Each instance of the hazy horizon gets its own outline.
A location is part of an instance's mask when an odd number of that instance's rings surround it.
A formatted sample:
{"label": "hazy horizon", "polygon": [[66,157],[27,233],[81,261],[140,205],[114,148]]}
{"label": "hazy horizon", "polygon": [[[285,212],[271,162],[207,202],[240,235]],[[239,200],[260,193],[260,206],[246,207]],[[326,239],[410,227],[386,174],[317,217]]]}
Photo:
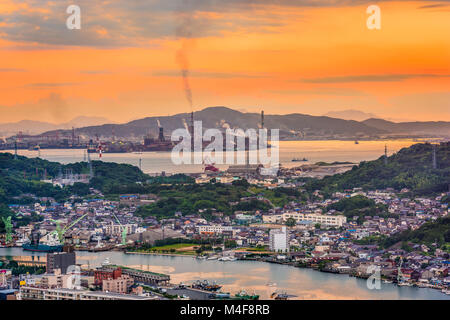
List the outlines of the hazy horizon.
{"label": "hazy horizon", "polygon": [[[171,114],[159,114],[143,116],[138,118],[132,118],[128,120],[114,121],[106,117],[99,116],[79,115],[67,121],[61,122],[54,121],[52,122],[33,119],[29,118],[8,122],[0,122],[0,125],[12,124],[24,122],[29,122],[46,123],[54,125],[61,125],[76,124],[77,119],[88,120],[96,120],[100,123],[109,124],[125,124],[137,120],[154,117],[176,116],[176,115],[190,112],[186,111],[184,112],[178,112]],[[407,122],[418,122],[422,120],[413,120],[384,117],[374,114],[367,113],[354,109],[349,109],[345,110],[341,110],[331,111],[324,114],[304,114],[307,115],[322,117],[327,117],[361,122],[367,119],[380,119],[396,123]],[[226,106],[207,106],[197,109],[193,108],[194,112],[198,112],[210,108],[227,108],[244,113],[260,114],[263,109],[266,116],[277,115],[286,115],[300,113],[302,112],[279,113],[267,113],[264,108],[256,108],[255,111],[239,108],[233,108]],[[358,117],[344,116],[337,116],[340,114],[344,115],[349,111],[357,111],[368,116],[363,119],[355,119]],[[436,119],[427,121],[434,122],[444,121],[449,122],[445,120]],[[82,125],[85,126],[92,126],[90,125]]]}

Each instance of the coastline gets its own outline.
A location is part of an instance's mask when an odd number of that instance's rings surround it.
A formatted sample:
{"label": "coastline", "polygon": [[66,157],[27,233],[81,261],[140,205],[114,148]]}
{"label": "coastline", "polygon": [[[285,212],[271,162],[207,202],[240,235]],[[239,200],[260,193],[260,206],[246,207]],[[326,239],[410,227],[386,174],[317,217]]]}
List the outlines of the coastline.
{"label": "coastline", "polygon": [[[360,292],[359,296],[369,300],[402,299],[450,300],[450,296],[436,290],[420,290],[416,287],[405,287],[401,288],[393,283],[386,283],[382,280],[382,290],[368,290],[364,279],[351,276],[342,277],[327,275],[328,272],[312,272],[311,268],[297,267],[291,263],[266,261],[254,259],[241,259],[233,262],[225,261],[196,259],[194,255],[190,257],[194,259],[175,259],[184,255],[174,254],[135,253],[128,250],[128,255],[123,251],[111,251],[107,252],[80,252],[79,262],[88,265],[100,265],[105,258],[110,258],[113,263],[139,268],[140,265],[152,266],[148,269],[165,273],[165,268],[170,267],[170,275],[175,277],[175,283],[201,279],[215,280],[222,284],[227,285],[235,291],[244,288],[248,290],[253,290],[260,285],[259,292],[265,292],[268,282],[277,284],[279,288],[296,295],[306,295],[312,299],[355,299],[355,292]],[[0,255],[13,257],[28,256],[33,260],[29,253],[24,252],[19,248],[5,248],[0,250]],[[287,275],[301,281],[298,285],[294,285],[290,282],[285,283]],[[329,285],[332,289],[336,286],[343,286],[344,292],[328,290]],[[35,254],[34,259],[45,258],[43,254]],[[261,278],[261,271],[265,274],[264,279]],[[297,268],[287,268],[293,266]],[[245,286],[242,281],[246,282]]]}
{"label": "coastline", "polygon": [[195,259],[197,257],[196,255],[186,254],[165,253],[144,252],[143,252],[124,251],[123,252],[124,254],[135,255],[149,255],[164,256],[168,256],[187,257],[191,257]]}
{"label": "coastline", "polygon": [[[335,274],[340,275],[348,275],[349,277],[353,277],[361,279],[368,279],[369,276],[360,275],[355,272],[340,272],[329,270],[321,270],[317,268],[311,267],[301,266],[295,265],[295,263],[291,261],[287,262],[272,260],[268,260],[257,258],[245,258],[247,259],[238,258],[237,262],[238,261],[255,261],[267,263],[272,264],[277,264],[289,266],[295,268],[304,269],[308,269],[319,272]],[[151,255],[160,256],[183,257],[190,257],[197,260],[197,256],[193,255],[187,255],[171,253],[136,252],[130,251],[124,251],[124,254],[135,255]],[[417,285],[418,282],[413,283],[407,282],[410,283],[406,286],[418,288],[431,289],[439,291],[444,295],[446,294],[441,291],[445,288],[431,285],[425,285],[421,286]],[[396,285],[396,287],[403,287],[395,281],[388,282],[388,283]],[[386,278],[381,278],[380,281],[385,283]],[[214,261],[218,261],[216,258]]]}

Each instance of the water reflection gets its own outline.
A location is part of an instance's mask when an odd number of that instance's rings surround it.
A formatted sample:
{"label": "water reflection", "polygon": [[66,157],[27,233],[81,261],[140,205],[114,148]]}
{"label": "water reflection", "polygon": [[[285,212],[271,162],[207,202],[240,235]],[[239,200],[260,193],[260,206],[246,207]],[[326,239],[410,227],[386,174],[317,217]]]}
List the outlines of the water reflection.
{"label": "water reflection", "polygon": [[[82,252],[77,252],[77,262],[86,266],[97,267],[108,257],[111,263],[155,272],[170,274],[173,283],[190,283],[196,280],[204,280],[215,281],[223,286],[223,291],[234,294],[244,288],[249,293],[259,294],[262,299],[268,299],[275,290],[297,296],[291,299],[434,299],[450,299],[450,297],[437,290],[411,287],[399,287],[393,284],[382,283],[381,290],[368,290],[365,280],[343,275],[324,273],[308,269],[301,269],[283,265],[249,261],[240,261],[228,262],[201,260],[185,256],[179,257],[151,255],[130,255],[119,252],[102,252],[98,253]],[[31,260],[45,261],[45,253],[33,254],[18,248],[0,248],[0,256],[26,257]],[[276,283],[276,286],[269,287],[267,283]]]}

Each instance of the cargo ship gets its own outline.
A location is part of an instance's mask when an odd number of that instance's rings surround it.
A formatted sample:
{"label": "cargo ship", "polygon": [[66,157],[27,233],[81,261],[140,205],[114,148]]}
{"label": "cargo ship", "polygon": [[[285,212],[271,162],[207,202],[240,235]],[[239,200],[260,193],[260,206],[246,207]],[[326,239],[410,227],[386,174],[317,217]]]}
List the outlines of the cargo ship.
{"label": "cargo ship", "polygon": [[31,236],[31,242],[27,243],[24,243],[22,246],[23,250],[27,251],[42,252],[50,252],[48,253],[57,252],[62,252],[63,248],[63,247],[59,242],[55,241],[49,242],[46,244],[40,244],[39,241],[39,237],[40,237],[39,233],[33,233]]}
{"label": "cargo ship", "polygon": [[27,251],[44,252],[50,252],[48,253],[57,252],[62,252],[63,246],[59,245],[48,245],[42,244],[34,245],[30,243],[29,244],[25,244],[22,246],[23,250]]}

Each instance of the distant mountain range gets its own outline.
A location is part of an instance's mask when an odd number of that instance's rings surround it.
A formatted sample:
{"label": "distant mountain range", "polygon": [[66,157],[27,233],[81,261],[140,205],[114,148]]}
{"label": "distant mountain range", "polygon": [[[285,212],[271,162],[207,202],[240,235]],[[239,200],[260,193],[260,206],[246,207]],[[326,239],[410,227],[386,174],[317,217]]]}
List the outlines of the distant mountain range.
{"label": "distant mountain range", "polygon": [[450,135],[450,122],[442,121],[411,122],[402,122],[398,123],[385,120],[381,119],[376,119],[372,118],[361,122],[371,127],[386,131],[391,133],[406,134],[429,134]]}
{"label": "distant mountain range", "polygon": [[[315,116],[300,114],[291,114],[287,115],[265,115],[264,126],[270,129],[280,129],[280,134],[286,136],[298,135],[317,136],[321,136],[340,135],[344,136],[357,134],[368,135],[380,134],[385,131],[368,126],[361,122],[338,119],[322,116]],[[171,116],[150,117],[132,121],[125,124],[108,124],[97,126],[84,127],[76,130],[77,134],[94,137],[93,136],[97,135],[110,138],[113,134],[117,137],[141,137],[149,133],[156,135],[158,131],[157,119],[159,120],[166,134],[170,134],[173,130],[184,127],[184,120],[189,124],[191,115],[188,112]],[[202,121],[203,128],[225,128],[229,127],[246,129],[251,128],[258,129],[261,122],[261,115],[258,113],[245,113],[224,107],[210,107],[194,113],[194,119],[197,121]]]}
{"label": "distant mountain range", "polygon": [[378,118],[377,116],[371,113],[367,113],[362,111],[351,109],[347,109],[349,110],[335,111],[331,111],[325,114],[324,116],[341,119],[348,120],[363,121],[372,118]]}
{"label": "distant mountain range", "polygon": [[43,133],[49,131],[61,129],[70,129],[73,127],[79,127],[94,126],[104,124],[110,122],[107,118],[95,117],[79,116],[66,123],[55,124],[46,122],[27,120],[23,120],[18,122],[12,123],[0,123],[0,135],[7,136],[16,135],[20,130],[24,134],[35,135]]}
{"label": "distant mountain range", "polygon": [[[324,116],[314,116],[296,113],[284,115],[265,115],[264,126],[269,129],[280,129],[280,135],[283,139],[314,138],[352,138],[375,137],[394,135],[414,135],[418,134],[435,135],[450,135],[450,122],[404,122],[398,123],[380,119],[372,118],[362,121],[348,120]],[[187,112],[170,116],[150,117],[136,120],[123,124],[104,124],[81,127],[79,124],[75,125],[77,135],[93,137],[98,136],[106,138],[114,137],[130,138],[134,137],[140,138],[149,133],[155,136],[158,134],[158,119],[164,129],[165,134],[169,135],[173,130],[184,127],[184,122],[189,124],[191,115]],[[244,129],[253,128],[259,128],[261,121],[261,115],[257,113],[242,112],[225,107],[209,107],[194,113],[194,119],[202,122],[203,128],[240,128]],[[352,110],[346,110],[355,115],[370,115]],[[72,124],[66,124],[67,129],[71,129]],[[70,135],[71,131],[61,132]],[[97,119],[100,123],[106,119]]]}

